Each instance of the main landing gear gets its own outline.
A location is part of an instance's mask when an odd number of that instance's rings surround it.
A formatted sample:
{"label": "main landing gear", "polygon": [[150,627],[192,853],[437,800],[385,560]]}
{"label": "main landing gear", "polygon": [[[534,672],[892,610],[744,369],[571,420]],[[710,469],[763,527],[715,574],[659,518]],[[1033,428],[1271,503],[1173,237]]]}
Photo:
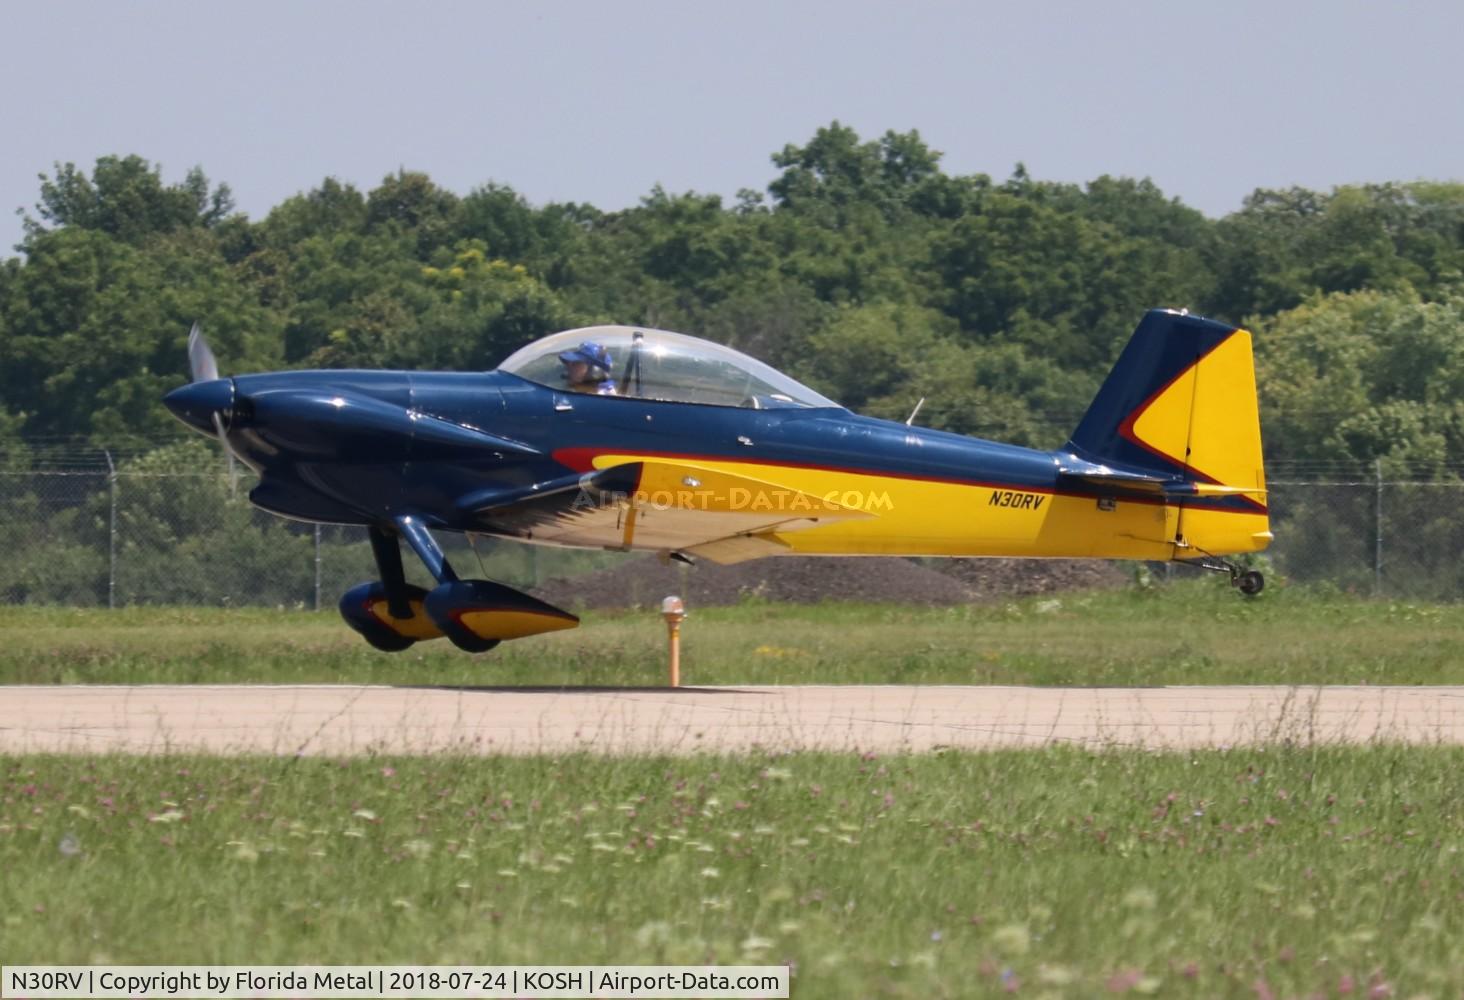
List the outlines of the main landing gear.
{"label": "main landing gear", "polygon": [[[380,579],[363,583],[347,592],[340,601],[341,616],[375,648],[386,651],[401,651],[420,641],[446,636],[459,649],[475,653],[491,650],[504,640],[578,626],[578,617],[502,584],[486,580],[460,580],[424,524],[417,517],[399,516],[388,526],[373,526],[368,530]],[[404,538],[439,584],[430,591],[406,582],[399,544]]]}
{"label": "main landing gear", "polygon": [[1207,570],[1228,573],[1231,585],[1235,587],[1245,596],[1252,597],[1261,593],[1265,585],[1264,574],[1255,570],[1244,570],[1234,563],[1218,557],[1206,555],[1202,558],[1175,560],[1183,564],[1195,566]]}

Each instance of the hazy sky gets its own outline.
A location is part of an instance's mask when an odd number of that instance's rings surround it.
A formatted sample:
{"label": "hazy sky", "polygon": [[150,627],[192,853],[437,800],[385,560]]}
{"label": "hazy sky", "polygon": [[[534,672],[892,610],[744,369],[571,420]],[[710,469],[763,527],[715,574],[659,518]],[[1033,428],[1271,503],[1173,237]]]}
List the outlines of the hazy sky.
{"label": "hazy sky", "polygon": [[1147,177],[1212,216],[1234,210],[1255,187],[1464,177],[1464,3],[1250,0],[978,3],[608,1],[599,3],[55,2],[1,0],[0,246],[7,255],[22,231],[13,210],[36,202],[39,174],[60,160],[90,167],[98,155],[136,153],[160,165],[171,183],[195,165],[232,187],[239,207],[257,219],[284,198],[333,175],[367,190],[398,167],[420,170],[459,194],[490,180],[508,183],[535,203],[572,199],[614,210],[634,203],[654,186],[732,195],[741,187],[763,188],[775,174],[768,155],[837,118],[867,137],[917,128],[950,173],[1006,176],[1020,159],[1036,178],[1082,182],[1105,173]]}

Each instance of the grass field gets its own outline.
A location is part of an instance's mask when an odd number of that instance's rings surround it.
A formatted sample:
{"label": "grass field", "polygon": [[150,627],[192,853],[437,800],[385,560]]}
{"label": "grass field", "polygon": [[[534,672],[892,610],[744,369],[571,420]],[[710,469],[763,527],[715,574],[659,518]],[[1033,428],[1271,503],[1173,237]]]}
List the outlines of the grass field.
{"label": "grass field", "polygon": [[1182,996],[1459,996],[1464,978],[1464,749],[1377,747],[1158,754],[1053,750],[879,758],[827,755],[607,759],[583,756],[506,759],[0,758],[0,960],[6,963],[792,963],[794,997],[951,997],[1007,994],[1084,997],[1110,992]]}
{"label": "grass field", "polygon": [[[919,683],[1081,685],[1225,684],[1229,683],[1464,684],[1464,606],[1380,602],[1280,588],[1246,601],[1218,581],[1202,580],[1146,591],[1120,591],[941,609],[871,605],[776,606],[757,603],[693,610],[684,630],[685,682],[698,684]],[[664,682],[664,626],[652,611],[591,615],[578,630],[506,643],[489,654],[470,657],[438,639],[397,655],[371,651],[335,614],[259,609],[118,609],[0,608],[0,683],[364,682],[389,684],[654,685]]]}

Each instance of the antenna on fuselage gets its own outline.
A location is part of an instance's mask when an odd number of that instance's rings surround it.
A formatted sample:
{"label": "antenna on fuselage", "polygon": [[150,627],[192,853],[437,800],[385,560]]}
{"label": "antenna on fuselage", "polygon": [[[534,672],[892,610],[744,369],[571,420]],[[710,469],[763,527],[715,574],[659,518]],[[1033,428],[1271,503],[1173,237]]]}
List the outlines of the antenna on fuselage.
{"label": "antenna on fuselage", "polygon": [[914,419],[919,412],[926,400],[926,397],[921,397],[910,414],[905,423],[908,426],[912,425]]}

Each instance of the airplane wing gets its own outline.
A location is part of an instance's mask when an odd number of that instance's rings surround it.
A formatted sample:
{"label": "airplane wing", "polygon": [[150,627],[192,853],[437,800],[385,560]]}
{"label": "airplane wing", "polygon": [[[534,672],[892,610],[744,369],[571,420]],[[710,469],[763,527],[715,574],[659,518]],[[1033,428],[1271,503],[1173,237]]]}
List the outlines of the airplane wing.
{"label": "airplane wing", "polygon": [[789,547],[775,537],[780,533],[810,528],[830,521],[873,517],[871,513],[784,485],[685,463],[647,460],[619,465],[568,480],[507,494],[469,498],[466,514],[479,530],[516,536],[539,543],[616,549],[645,548],[683,552],[721,563],[731,563],[780,553]]}

